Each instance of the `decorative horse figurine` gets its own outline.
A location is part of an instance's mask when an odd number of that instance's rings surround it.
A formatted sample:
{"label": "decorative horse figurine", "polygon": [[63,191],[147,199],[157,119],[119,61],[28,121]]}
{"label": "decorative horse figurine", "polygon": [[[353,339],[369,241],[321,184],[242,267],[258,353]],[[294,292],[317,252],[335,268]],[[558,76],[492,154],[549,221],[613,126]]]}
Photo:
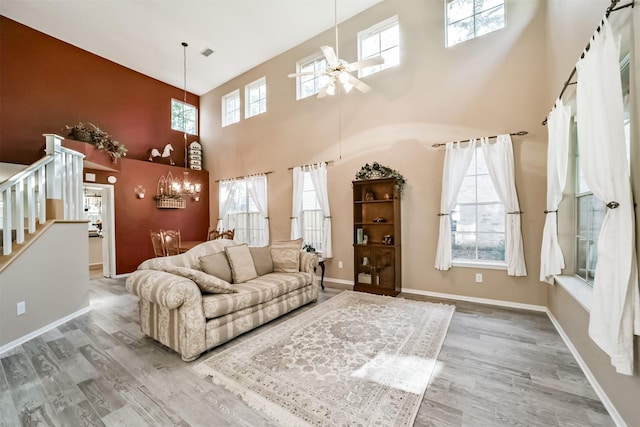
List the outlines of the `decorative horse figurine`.
{"label": "decorative horse figurine", "polygon": [[150,154],[149,161],[153,161],[154,156],[155,157],[160,157],[164,158],[168,157],[170,162],[170,165],[175,165],[174,161],[172,160],[171,153],[174,149],[170,143],[169,143],[165,145],[165,146],[162,153],[157,149],[155,148],[151,149]]}

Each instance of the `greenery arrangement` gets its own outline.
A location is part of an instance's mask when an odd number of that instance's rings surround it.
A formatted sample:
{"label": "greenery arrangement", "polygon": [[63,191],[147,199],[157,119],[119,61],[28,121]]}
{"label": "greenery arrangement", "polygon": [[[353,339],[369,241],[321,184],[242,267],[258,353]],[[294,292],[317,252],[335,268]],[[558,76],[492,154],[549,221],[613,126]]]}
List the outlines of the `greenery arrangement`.
{"label": "greenery arrangement", "polygon": [[356,173],[355,178],[357,180],[361,180],[385,178],[394,178],[399,191],[402,192],[404,186],[406,182],[403,176],[398,171],[382,165],[375,161],[372,165],[366,164]]}
{"label": "greenery arrangement", "polygon": [[77,125],[71,126],[66,125],[65,129],[69,131],[68,138],[90,143],[94,145],[100,150],[105,151],[111,158],[113,162],[116,162],[118,158],[126,156],[128,151],[125,145],[113,139],[113,137],[93,124],[80,122]]}
{"label": "greenery arrangement", "polygon": [[312,253],[316,252],[316,249],[310,244],[304,244],[302,248],[304,250],[307,252],[311,252]]}

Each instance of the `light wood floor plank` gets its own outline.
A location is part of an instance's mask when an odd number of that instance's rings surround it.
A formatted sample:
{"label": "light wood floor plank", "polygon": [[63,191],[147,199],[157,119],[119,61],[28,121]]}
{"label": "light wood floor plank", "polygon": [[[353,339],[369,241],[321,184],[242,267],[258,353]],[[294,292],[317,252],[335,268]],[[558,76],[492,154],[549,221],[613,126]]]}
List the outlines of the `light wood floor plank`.
{"label": "light wood floor plank", "polygon": [[[90,426],[229,426],[234,427],[277,426],[232,393],[193,372],[192,367],[201,361],[268,329],[337,295],[341,290],[327,288],[319,293],[319,300],[207,352],[196,362],[184,363],[178,354],[142,334],[138,323],[137,299],[124,290],[124,280],[101,279],[90,282],[92,311],[55,328],[0,356],[0,426],[33,425]],[[456,310],[431,380],[416,419],[415,427],[568,426],[612,426],[613,422],[550,321],[544,314],[401,294],[410,299],[443,302],[456,305]]]}

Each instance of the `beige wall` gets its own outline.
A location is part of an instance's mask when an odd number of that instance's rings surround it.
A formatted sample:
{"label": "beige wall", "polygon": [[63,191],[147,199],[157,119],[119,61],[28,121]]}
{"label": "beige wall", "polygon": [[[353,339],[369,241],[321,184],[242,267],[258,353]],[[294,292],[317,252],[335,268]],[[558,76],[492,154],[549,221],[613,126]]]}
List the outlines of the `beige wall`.
{"label": "beige wall", "polygon": [[[537,281],[545,193],[546,130],[540,123],[550,105],[545,74],[544,3],[530,0],[510,1],[506,28],[448,49],[444,47],[443,1],[387,0],[340,26],[340,56],[350,62],[357,58],[356,32],[398,14],[402,41],[401,65],[366,78],[373,90],[365,95],[355,91],[347,95],[319,100],[314,97],[296,101],[295,79],[287,79],[287,74],[295,71],[296,61],[318,52],[321,44],[334,45],[334,32],[330,30],[263,64],[201,97],[201,136],[205,150],[205,162],[213,180],[269,171],[269,196],[272,239],[289,239],[292,181],[289,167],[319,161],[335,161],[329,168],[329,190],[333,224],[334,259],[327,262],[326,277],[353,281],[351,185],[354,175],[364,163],[377,161],[400,171],[408,181],[402,203],[403,249],[403,287],[415,290],[447,293],[539,305],[545,305],[545,287]],[[458,268],[443,273],[434,269],[444,150],[430,148],[433,143],[519,131],[528,130],[530,135],[514,138],[516,178],[521,203],[526,261],[530,276],[523,278],[509,278],[505,271]],[[220,128],[220,108],[222,96],[266,75],[268,99],[267,113],[224,128]],[[212,185],[212,224],[217,220],[217,185]],[[475,284],[474,273],[484,272],[484,284]],[[338,269],[338,260],[344,261],[344,269]]]}
{"label": "beige wall", "polygon": [[[640,425],[640,407],[637,400],[640,395],[640,378],[638,374],[640,363],[640,343],[636,337],[635,344],[635,376],[627,376],[616,374],[609,358],[588,336],[589,313],[560,286],[553,287],[549,286],[547,290],[547,304],[550,311],[557,320],[608,397],[628,426]],[[554,101],[575,64],[610,4],[609,0],[593,0],[580,2],[579,8],[575,0],[561,0],[548,3],[547,26],[547,46],[550,75],[550,100]],[[571,236],[572,224],[572,190],[567,187],[561,209],[560,237],[568,268],[573,265],[573,240]],[[638,174],[636,169],[633,174],[635,199],[640,200],[640,183]],[[632,155],[635,160],[640,159],[638,155],[640,137],[637,132],[632,137],[634,141]],[[624,12],[617,12],[610,18],[619,19],[615,14],[630,13],[630,9]],[[575,90],[572,88],[566,92],[571,95]],[[635,222],[640,225],[640,214]],[[631,117],[638,117],[637,111]],[[636,67],[636,73],[640,72]]]}
{"label": "beige wall", "polygon": [[[0,275],[0,348],[39,329],[58,321],[89,306],[88,242],[86,221],[78,223],[57,223],[50,226],[10,265]],[[17,302],[26,301],[26,314],[16,316]],[[68,257],[71,252],[74,256]]]}

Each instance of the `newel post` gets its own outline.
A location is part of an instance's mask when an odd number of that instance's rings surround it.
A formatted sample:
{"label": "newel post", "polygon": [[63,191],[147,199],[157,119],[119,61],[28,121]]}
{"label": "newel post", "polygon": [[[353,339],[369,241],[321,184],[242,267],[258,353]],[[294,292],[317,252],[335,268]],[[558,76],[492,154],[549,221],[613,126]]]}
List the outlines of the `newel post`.
{"label": "newel post", "polygon": [[46,205],[47,219],[64,219],[63,184],[64,169],[62,147],[61,143],[64,138],[55,134],[42,134],[46,139],[46,146],[45,150],[46,154],[54,157],[54,160],[46,165]]}

